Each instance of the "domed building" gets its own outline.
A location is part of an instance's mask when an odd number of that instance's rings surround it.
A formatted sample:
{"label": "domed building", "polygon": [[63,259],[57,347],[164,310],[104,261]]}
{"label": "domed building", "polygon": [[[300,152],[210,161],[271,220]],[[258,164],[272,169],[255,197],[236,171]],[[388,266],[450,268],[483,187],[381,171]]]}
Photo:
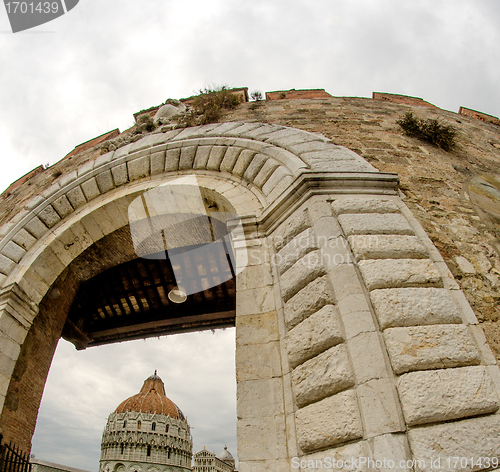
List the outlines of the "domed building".
{"label": "domed building", "polygon": [[223,452],[218,456],[214,453],[204,449],[194,454],[193,472],[237,472],[235,468],[235,461],[231,453],[227,449],[226,445]]}
{"label": "domed building", "polygon": [[166,396],[163,380],[156,373],[146,379],[139,393],[123,401],[109,417],[103,434],[101,446],[100,472],[184,472],[191,471],[192,449],[192,438],[189,425],[184,415],[177,405]]}
{"label": "domed building", "polygon": [[228,450],[226,445],[225,444],[223,452],[218,456],[218,458],[229,465],[234,469],[235,469],[235,460],[231,453]]}

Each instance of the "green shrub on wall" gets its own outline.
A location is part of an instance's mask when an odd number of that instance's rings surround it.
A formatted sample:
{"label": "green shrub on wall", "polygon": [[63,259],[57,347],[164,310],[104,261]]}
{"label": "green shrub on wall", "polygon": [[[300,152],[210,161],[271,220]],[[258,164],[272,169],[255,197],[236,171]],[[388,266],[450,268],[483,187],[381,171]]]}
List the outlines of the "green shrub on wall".
{"label": "green shrub on wall", "polygon": [[442,124],[437,119],[421,119],[414,117],[412,112],[407,112],[404,117],[396,121],[402,128],[405,135],[418,138],[431,143],[447,151],[455,145],[456,130],[451,126]]}

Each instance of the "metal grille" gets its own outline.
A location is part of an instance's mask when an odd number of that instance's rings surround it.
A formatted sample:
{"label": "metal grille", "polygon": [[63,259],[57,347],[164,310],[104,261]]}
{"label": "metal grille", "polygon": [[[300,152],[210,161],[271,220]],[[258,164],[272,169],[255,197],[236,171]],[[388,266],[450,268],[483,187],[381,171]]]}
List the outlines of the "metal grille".
{"label": "metal grille", "polygon": [[28,454],[21,451],[11,443],[7,444],[1,444],[1,436],[0,438],[0,472],[31,472],[31,466]]}

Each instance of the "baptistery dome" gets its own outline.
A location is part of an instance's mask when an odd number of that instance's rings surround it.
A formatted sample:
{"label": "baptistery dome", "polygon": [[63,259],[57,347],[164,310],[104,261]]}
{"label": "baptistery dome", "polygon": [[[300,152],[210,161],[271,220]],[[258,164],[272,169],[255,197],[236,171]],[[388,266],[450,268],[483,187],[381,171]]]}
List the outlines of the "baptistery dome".
{"label": "baptistery dome", "polygon": [[100,467],[100,472],[186,472],[191,470],[192,448],[192,439],[189,425],[182,411],[166,396],[163,381],[156,373],[146,379],[139,393],[126,399],[110,414],[102,437]]}
{"label": "baptistery dome", "polygon": [[124,413],[128,411],[132,411],[144,413],[154,413],[181,419],[186,420],[181,410],[166,396],[163,382],[156,372],[146,379],[139,393],[123,401],[117,408],[114,413]]}

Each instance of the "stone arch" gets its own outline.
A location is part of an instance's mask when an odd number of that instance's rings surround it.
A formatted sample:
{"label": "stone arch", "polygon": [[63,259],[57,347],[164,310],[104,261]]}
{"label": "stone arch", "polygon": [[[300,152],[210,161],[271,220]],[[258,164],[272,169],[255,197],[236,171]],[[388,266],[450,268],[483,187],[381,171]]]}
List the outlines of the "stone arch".
{"label": "stone arch", "polygon": [[[230,202],[242,219],[249,260],[237,281],[236,303],[239,461],[243,464],[275,470],[290,464],[293,457],[360,457],[402,459],[421,458],[439,454],[432,450],[432,437],[455,438],[471,426],[480,437],[499,430],[498,371],[471,311],[441,257],[397,194],[397,175],[380,173],[355,153],[330,142],[322,136],[290,128],[259,123],[225,123],[152,134],[82,165],[77,171],[62,176],[1,228],[0,265],[2,340],[1,424],[6,434],[30,446],[29,418],[24,430],[14,431],[11,420],[23,412],[19,408],[22,386],[46,324],[52,322],[50,343],[55,343],[82,276],[67,269],[83,252],[128,224],[127,209],[131,200],[145,191],[178,176],[195,175],[203,187],[216,191]],[[439,340],[435,351],[412,360],[398,354],[397,347],[411,347],[427,335]],[[451,399],[442,412],[439,395],[460,384],[460,394]],[[415,392],[430,384],[438,394],[416,401]],[[117,254],[108,262],[114,265],[134,254]],[[475,384],[484,386],[481,398],[474,397]],[[498,453],[494,446],[480,454],[489,457]],[[461,340],[453,352],[446,339]],[[40,395],[45,379],[42,374],[38,387]],[[459,439],[460,447],[467,449],[466,439]]]}

